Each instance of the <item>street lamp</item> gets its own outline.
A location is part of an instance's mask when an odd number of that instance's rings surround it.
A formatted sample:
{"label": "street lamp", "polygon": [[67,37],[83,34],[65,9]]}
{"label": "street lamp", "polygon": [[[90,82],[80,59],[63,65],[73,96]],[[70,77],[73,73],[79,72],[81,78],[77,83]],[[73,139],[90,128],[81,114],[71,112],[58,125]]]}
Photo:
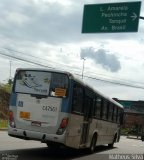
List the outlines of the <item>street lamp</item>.
{"label": "street lamp", "polygon": [[83,62],[82,75],[82,79],[83,79],[84,67],[84,63],[86,59],[84,58],[82,58]]}
{"label": "street lamp", "polygon": [[11,87],[12,83],[11,72],[11,67],[12,61],[10,59],[10,73],[8,83]]}
{"label": "street lamp", "polygon": [[9,79],[11,79],[11,59],[10,61],[10,69],[9,74],[10,72]]}

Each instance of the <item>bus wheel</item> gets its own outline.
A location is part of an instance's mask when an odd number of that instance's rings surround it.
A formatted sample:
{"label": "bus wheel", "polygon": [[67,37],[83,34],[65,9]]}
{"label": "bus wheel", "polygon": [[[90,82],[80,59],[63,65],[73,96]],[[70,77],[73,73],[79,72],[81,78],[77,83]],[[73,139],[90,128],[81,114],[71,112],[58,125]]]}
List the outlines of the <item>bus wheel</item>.
{"label": "bus wheel", "polygon": [[141,138],[142,141],[144,141],[144,135],[142,135]]}
{"label": "bus wheel", "polygon": [[95,149],[97,137],[96,134],[94,134],[92,139],[91,144],[89,148],[89,153],[91,153],[91,154],[95,152]]}
{"label": "bus wheel", "polygon": [[108,144],[108,146],[109,148],[113,148],[114,144],[114,142],[110,144]]}
{"label": "bus wheel", "polygon": [[117,135],[115,135],[112,143],[108,144],[109,149],[110,148],[113,148],[114,144],[116,141],[116,139]]}

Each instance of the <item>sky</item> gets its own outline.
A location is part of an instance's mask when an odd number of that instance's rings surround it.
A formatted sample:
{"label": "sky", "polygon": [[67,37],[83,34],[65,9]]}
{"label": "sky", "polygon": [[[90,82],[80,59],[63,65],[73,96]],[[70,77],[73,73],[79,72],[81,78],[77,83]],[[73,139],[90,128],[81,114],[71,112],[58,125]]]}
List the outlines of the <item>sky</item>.
{"label": "sky", "polygon": [[[6,83],[9,78],[13,78],[16,69],[26,67],[39,68],[53,68],[68,71],[74,73],[82,79],[82,71],[83,73],[83,81],[112,99],[113,97],[124,100],[144,100],[144,43],[144,20],[140,19],[139,22],[138,32],[114,33],[92,33],[90,34],[82,33],[82,25],[84,5],[87,4],[113,3],[122,2],[133,2],[133,0],[77,0],[59,0],[61,1],[53,0],[1,0],[0,7],[0,75],[0,83]],[[142,1],[140,16],[144,16],[144,4]],[[109,83],[111,82],[116,82],[117,84]],[[119,85],[121,84],[125,84],[129,86]]]}

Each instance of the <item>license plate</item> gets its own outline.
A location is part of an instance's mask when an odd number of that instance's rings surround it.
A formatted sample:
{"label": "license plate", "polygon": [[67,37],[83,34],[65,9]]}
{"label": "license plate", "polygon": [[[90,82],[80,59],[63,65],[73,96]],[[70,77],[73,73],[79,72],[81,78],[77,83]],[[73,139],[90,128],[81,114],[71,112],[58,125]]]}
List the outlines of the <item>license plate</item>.
{"label": "license plate", "polygon": [[25,112],[21,111],[20,114],[20,118],[25,119],[30,119],[30,112]]}
{"label": "license plate", "polygon": [[40,127],[41,126],[41,122],[36,121],[32,121],[31,124],[32,126],[36,126]]}

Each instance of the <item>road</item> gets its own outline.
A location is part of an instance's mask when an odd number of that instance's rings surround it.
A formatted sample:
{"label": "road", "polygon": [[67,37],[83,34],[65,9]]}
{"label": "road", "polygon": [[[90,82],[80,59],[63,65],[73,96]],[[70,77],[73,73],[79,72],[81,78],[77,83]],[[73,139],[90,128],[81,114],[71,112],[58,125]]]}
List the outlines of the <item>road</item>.
{"label": "road", "polygon": [[109,149],[107,145],[101,146],[96,147],[96,152],[93,154],[88,154],[86,149],[78,150],[66,148],[57,149],[53,150],[47,148],[46,145],[39,142],[33,141],[27,141],[10,137],[8,136],[6,131],[0,131],[0,160],[29,160],[42,160],[40,159],[47,160],[54,160],[58,159],[67,160],[93,160],[98,159],[96,160],[101,160],[105,159],[106,160],[127,159],[138,159],[143,160],[144,148],[144,144],[141,140],[135,139],[129,139],[123,136],[120,142],[115,144],[115,146],[113,149]]}

